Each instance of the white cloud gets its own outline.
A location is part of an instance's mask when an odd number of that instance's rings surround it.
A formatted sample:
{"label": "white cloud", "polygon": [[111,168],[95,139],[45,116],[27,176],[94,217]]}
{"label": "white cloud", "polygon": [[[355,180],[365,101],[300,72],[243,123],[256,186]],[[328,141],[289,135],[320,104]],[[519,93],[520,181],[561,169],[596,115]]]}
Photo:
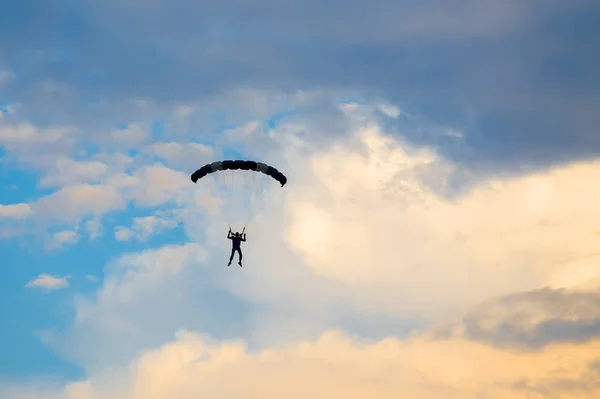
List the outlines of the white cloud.
{"label": "white cloud", "polygon": [[229,139],[232,143],[239,142],[246,142],[252,139],[259,133],[261,133],[261,130],[265,130],[264,125],[261,121],[251,121],[239,127],[229,129],[223,132],[223,135]]}
{"label": "white cloud", "polygon": [[[526,377],[532,386],[550,384],[558,358],[575,352],[558,345],[536,354],[513,354],[457,338],[432,340],[416,333],[410,338],[367,342],[332,332],[317,340],[307,339],[332,328],[340,328],[348,317],[361,321],[386,317],[402,321],[407,315],[437,321],[457,316],[474,304],[495,295],[547,285],[576,288],[600,286],[597,268],[595,231],[600,215],[591,199],[600,194],[600,164],[593,162],[570,165],[542,173],[480,182],[453,199],[442,196],[458,169],[430,149],[414,148],[385,133],[371,114],[382,110],[354,105],[342,107],[351,128],[327,144],[298,134],[314,121],[296,118],[291,126],[284,121],[271,134],[286,144],[271,157],[291,178],[280,199],[248,227],[249,241],[244,245],[245,268],[227,268],[228,244],[223,220],[204,217],[187,175],[159,165],[140,166],[132,174],[114,173],[99,186],[77,185],[78,189],[114,190],[117,205],[133,200],[139,207],[174,206],[189,235],[199,243],[132,254],[111,263],[105,271],[106,279],[94,297],[76,299],[77,318],[66,335],[49,340],[60,353],[90,371],[92,380],[67,388],[74,398],[105,394],[94,373],[109,365],[122,365],[135,357],[127,387],[105,396],[134,398],[218,396],[299,397],[358,397],[471,398],[483,392],[491,398],[526,398],[518,380]],[[149,236],[158,227],[171,227],[173,222],[159,214],[134,220],[130,228],[117,227],[121,239]],[[245,350],[244,344],[208,340],[205,335],[183,334],[177,341],[148,354],[141,352],[160,343],[185,324],[221,339],[232,335],[245,337],[248,344],[262,349]],[[561,377],[577,379],[597,349],[597,343],[578,346],[578,363]],[[173,160],[193,146],[176,143],[162,143],[148,148],[148,152]],[[86,215],[111,202],[104,200],[87,209],[73,201],[65,212]],[[243,376],[235,385],[222,384],[228,372]],[[236,313],[225,308],[241,300],[245,309]],[[399,327],[393,334],[404,335],[411,327]],[[157,385],[149,385],[156,375],[163,377]],[[202,296],[211,290],[220,300]],[[285,386],[271,383],[286,380]]]}
{"label": "white cloud", "polygon": [[[272,207],[250,228],[246,256],[247,262],[260,263],[265,272],[248,277],[244,284],[231,280],[226,287],[245,299],[303,303],[321,302],[325,313],[334,302],[352,309],[396,315],[412,315],[435,319],[458,313],[489,296],[536,288],[542,285],[565,286],[586,286],[599,279],[591,260],[582,256],[594,251],[592,228],[597,212],[585,199],[594,197],[594,184],[575,182],[596,181],[596,163],[573,165],[546,173],[479,183],[458,197],[447,199],[442,196],[458,169],[431,150],[411,147],[385,133],[373,115],[378,107],[349,104],[342,107],[350,130],[336,133],[338,138],[323,145],[311,136],[303,138],[295,128],[310,126],[314,120],[297,118],[290,122],[283,121],[272,133],[284,144],[275,154],[268,154],[292,180],[281,192],[286,208]],[[97,215],[123,208],[128,200],[140,207],[175,205],[189,235],[228,252],[216,219],[205,220],[187,174],[159,165],[140,166],[131,175],[120,173],[107,178],[100,186],[78,185],[60,191],[52,196],[65,195],[54,202],[61,217]],[[155,229],[151,222],[146,229],[135,223],[128,228],[117,228],[119,239],[129,239]],[[302,286],[322,286],[324,291],[317,296],[299,288],[282,289],[301,273]],[[151,149],[171,156],[192,147],[180,144],[164,143]],[[78,201],[65,194],[69,190],[98,190],[85,201]],[[319,122],[326,126],[344,125],[330,122],[319,115]],[[576,211],[565,212],[566,203],[578,204]],[[568,184],[570,189],[553,189]],[[113,195],[103,199],[103,192]]]}
{"label": "white cloud", "polygon": [[66,245],[74,245],[79,241],[80,237],[75,231],[64,230],[53,234],[53,238],[54,244],[58,247],[62,247]]}
{"label": "white cloud", "polygon": [[23,203],[15,204],[6,205],[0,204],[0,217],[20,219],[26,218],[32,215],[33,211],[30,205]]}
{"label": "white cloud", "polygon": [[16,158],[18,162],[28,166],[44,169],[53,165],[58,157],[67,156],[72,152],[75,144],[74,128],[65,126],[40,129],[30,124],[24,123],[15,125],[11,124],[0,125],[0,144],[10,157]]}
{"label": "white cloud", "polygon": [[190,105],[184,104],[180,104],[182,105],[178,105],[175,107],[173,112],[175,117],[179,119],[183,118],[187,118],[191,116],[192,115],[194,111],[194,107]]}
{"label": "white cloud", "polygon": [[114,230],[114,236],[117,240],[122,241],[128,241],[132,239],[135,235],[134,231],[126,227],[122,226],[116,226]]}
{"label": "white cloud", "polygon": [[20,124],[18,125],[10,125],[0,126],[0,143],[10,149],[18,148],[19,145],[27,146],[28,145],[33,146],[37,144],[46,145],[58,142],[66,138],[66,134],[70,132],[71,128],[50,128],[40,131],[34,126],[30,124]]}
{"label": "white cloud", "polygon": [[[76,297],[76,318],[65,335],[45,336],[46,342],[62,355],[88,370],[125,363],[141,349],[163,342],[173,333],[172,327],[186,325],[204,327],[199,321],[213,310],[215,305],[209,296],[201,303],[192,300],[212,288],[208,286],[199,291],[209,252],[195,244],[165,246],[159,249],[124,255],[107,265],[102,283],[93,297]],[[208,318],[209,323],[217,324],[221,313],[214,321]],[[221,300],[221,307],[226,306],[226,302]]]}
{"label": "white cloud", "polygon": [[119,152],[103,152],[94,155],[91,159],[91,161],[96,162],[100,162],[105,164],[109,166],[109,173],[114,174],[124,172],[125,170],[134,165],[134,159],[126,154]]}
{"label": "white cloud", "polygon": [[64,221],[77,223],[81,219],[88,216],[98,217],[112,211],[122,209],[126,206],[126,202],[121,193],[118,185],[110,185],[112,184],[100,185],[80,184],[63,188],[56,192],[41,198],[32,204],[33,209],[42,217],[49,219],[55,219]]}
{"label": "white cloud", "polygon": [[94,275],[89,274],[85,276],[86,280],[92,283],[96,283],[100,280]]}
{"label": "white cloud", "polygon": [[456,138],[462,138],[464,137],[464,133],[461,131],[457,129],[447,129],[443,131],[443,134],[449,137]]}
{"label": "white cloud", "polygon": [[147,216],[145,217],[140,217],[134,218],[131,228],[127,228],[122,226],[117,226],[115,229],[115,239],[122,241],[127,241],[133,238],[144,241],[154,234],[161,232],[162,230],[176,227],[177,223],[175,220],[170,220],[153,216]]}
{"label": "white cloud", "polygon": [[[481,182],[458,197],[444,198],[440,193],[446,192],[457,168],[432,151],[413,148],[387,135],[360,105],[344,106],[353,128],[350,138],[302,157],[302,143],[284,148],[284,155],[290,162],[286,169],[294,171],[294,181],[288,187],[286,242],[312,271],[325,278],[342,282],[352,288],[354,302],[361,307],[401,315],[436,317],[458,313],[473,304],[492,296],[546,285],[576,287],[600,286],[600,274],[595,266],[596,233],[595,228],[600,221],[600,214],[591,199],[600,194],[599,176],[600,164],[594,162],[562,167],[545,173]],[[273,259],[274,263],[289,263]]]}
{"label": "white cloud", "polygon": [[96,183],[106,176],[109,171],[108,165],[99,161],[76,161],[66,158],[60,158],[55,161],[52,170],[40,179],[41,186],[64,186],[87,183]]}
{"label": "white cloud", "polygon": [[[132,161],[126,157],[122,160],[118,153],[113,157],[104,156],[103,158],[113,158],[120,164],[108,173],[102,164],[93,162],[85,163],[89,168],[71,172],[71,168],[65,168],[64,172],[57,175],[53,182],[66,185],[53,193],[43,197],[31,204],[31,208],[41,220],[77,223],[83,218],[92,217],[97,219],[106,214],[126,208],[127,204],[132,201],[139,207],[152,208],[168,204],[179,204],[193,187],[188,174],[176,171],[159,164],[153,165],[142,165],[130,174],[119,171]],[[94,184],[76,182],[97,179],[102,175],[106,175],[101,182]]]}
{"label": "white cloud", "polygon": [[211,162],[215,154],[215,148],[198,143],[159,142],[152,144],[145,148],[144,152],[157,157],[165,161],[168,166],[180,170],[184,170],[190,174],[195,170],[207,163]]}
{"label": "white cloud", "polygon": [[399,117],[401,115],[401,111],[399,108],[392,104],[381,104],[379,107],[380,112],[390,117],[395,119]]}
{"label": "white cloud", "polygon": [[65,288],[69,285],[68,281],[70,277],[69,275],[64,277],[59,277],[48,274],[43,273],[34,279],[28,282],[24,287],[31,288],[41,288],[50,291],[52,291]]}
{"label": "white cloud", "polygon": [[102,234],[104,229],[102,224],[99,221],[95,220],[90,220],[85,222],[85,226],[87,231],[90,238],[93,239],[100,237]]}
{"label": "white cloud", "polygon": [[111,131],[110,136],[115,142],[128,146],[135,146],[139,145],[143,143],[150,137],[147,131],[140,126],[135,124],[132,124],[122,129],[115,129]]}
{"label": "white cloud", "polygon": [[[434,340],[418,335],[406,340],[390,338],[377,341],[366,341],[334,331],[324,333],[318,339],[295,342],[279,348],[251,352],[242,340],[219,341],[203,335],[180,330],[176,340],[139,354],[126,368],[103,371],[79,382],[71,383],[53,392],[48,389],[13,391],[14,399],[36,398],[43,399],[162,399],[174,397],[184,399],[203,397],[260,399],[265,398],[360,398],[469,399],[479,397],[494,399],[518,399],[551,397],[543,392],[551,392],[553,397],[564,399],[575,397],[595,397],[600,391],[598,373],[592,365],[600,348],[598,343],[579,345],[560,345],[538,353],[518,353],[502,351],[460,339]],[[236,376],[235,383],[231,383],[231,375]]]}
{"label": "white cloud", "polygon": [[[450,190],[454,175],[463,172],[431,150],[415,148],[385,134],[370,113],[376,110],[353,105],[343,108],[353,128],[347,136],[342,136],[330,147],[301,141],[289,142],[280,149],[277,165],[289,173],[291,183],[281,192],[285,203],[284,213],[272,206],[249,230],[249,240],[244,253],[246,261],[260,266],[262,273],[254,273],[243,281],[230,280],[227,287],[245,299],[294,304],[309,313],[297,317],[311,318],[314,302],[320,305],[325,324],[338,322],[328,306],[347,307],[349,312],[371,312],[399,317],[410,316],[444,320],[489,297],[548,285],[587,288],[600,285],[600,275],[595,266],[595,230],[600,215],[590,201],[600,189],[592,182],[599,181],[600,165],[594,162],[562,167],[545,173],[480,182],[458,196],[447,198],[442,195]],[[220,228],[194,215],[191,207],[199,207],[198,203],[189,203],[187,211],[192,213],[183,219],[188,234],[198,240],[205,240],[213,248],[227,252]],[[283,138],[291,130],[284,121],[274,132]],[[263,327],[269,324],[268,320],[260,319]]]}
{"label": "white cloud", "polygon": [[192,189],[192,184],[189,178],[189,174],[176,171],[161,165],[149,165],[141,168],[134,172],[126,190],[126,196],[134,200],[137,205],[144,207],[155,207],[172,202],[176,203],[182,199],[185,194],[185,189]]}

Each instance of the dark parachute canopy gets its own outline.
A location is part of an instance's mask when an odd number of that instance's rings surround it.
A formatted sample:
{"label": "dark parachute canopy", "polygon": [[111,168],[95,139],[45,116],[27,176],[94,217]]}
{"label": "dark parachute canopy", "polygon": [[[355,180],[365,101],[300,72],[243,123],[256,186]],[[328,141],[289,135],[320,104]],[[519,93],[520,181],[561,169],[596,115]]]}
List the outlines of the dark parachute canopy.
{"label": "dark parachute canopy", "polygon": [[247,160],[225,160],[223,161],[219,161],[208,164],[195,171],[191,176],[191,180],[195,183],[200,179],[213,172],[225,170],[247,170],[261,172],[271,177],[280,183],[282,188],[287,182],[286,176],[275,168],[266,164],[259,162]]}

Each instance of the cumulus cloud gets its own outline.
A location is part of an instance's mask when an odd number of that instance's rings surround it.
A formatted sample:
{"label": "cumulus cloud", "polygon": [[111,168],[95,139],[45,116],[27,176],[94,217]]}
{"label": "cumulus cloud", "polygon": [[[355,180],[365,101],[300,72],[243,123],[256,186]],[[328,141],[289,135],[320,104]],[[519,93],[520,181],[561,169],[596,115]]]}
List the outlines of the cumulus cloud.
{"label": "cumulus cloud", "polygon": [[42,186],[64,186],[88,183],[94,183],[98,182],[107,175],[109,168],[105,163],[98,161],[76,161],[66,158],[59,158],[50,172],[43,176],[39,182]]}
{"label": "cumulus cloud", "polygon": [[[373,114],[378,108],[355,105],[341,107],[348,129],[326,145],[314,140],[315,136],[297,135],[298,127],[312,122],[299,118],[283,121],[271,133],[284,143],[273,157],[275,163],[290,175],[294,183],[281,191],[281,201],[272,203],[248,231],[251,243],[246,246],[245,259],[263,271],[240,278],[232,278],[219,283],[236,296],[247,300],[274,303],[258,316],[262,327],[253,331],[262,343],[284,336],[275,320],[289,314],[286,323],[311,319],[315,329],[343,325],[356,312],[395,318],[421,318],[437,321],[462,314],[472,306],[489,298],[550,285],[555,288],[592,288],[598,285],[598,273],[594,263],[596,211],[588,199],[594,197],[597,166],[594,162],[577,164],[523,177],[510,177],[481,182],[457,194],[451,190],[454,179],[462,170],[431,149],[414,147],[387,133]],[[174,204],[187,233],[194,241],[207,243],[216,257],[209,262],[219,264],[218,253],[228,254],[218,220],[205,218],[198,197],[188,195],[189,180],[186,174],[155,165],[117,178],[126,195],[143,206]],[[127,229],[118,229],[120,239],[130,238],[136,230],[135,223]]]}
{"label": "cumulus cloud", "polygon": [[115,178],[115,185],[102,185],[80,184],[65,187],[51,194],[41,198],[32,204],[32,208],[38,213],[47,219],[56,219],[68,222],[73,222],[77,223],[80,219],[90,216],[98,217],[112,211],[122,209],[127,205],[119,190],[118,183],[127,184],[121,179]]}
{"label": "cumulus cloud", "polygon": [[111,132],[109,137],[112,139],[112,142],[117,144],[122,145],[128,148],[138,146],[144,143],[150,136],[148,132],[142,127],[136,124],[132,124],[119,129],[113,129]]}
{"label": "cumulus cloud", "polygon": [[116,226],[114,230],[114,236],[117,240],[122,241],[128,241],[133,238],[135,234],[131,229],[121,226]]}
{"label": "cumulus cloud", "polygon": [[101,222],[100,222],[96,220],[89,220],[85,222],[85,226],[88,234],[91,239],[94,239],[99,237],[102,235],[104,228]]}
{"label": "cumulus cloud", "polygon": [[[151,208],[171,203],[177,203],[185,194],[185,188],[190,186],[188,175],[168,168],[162,165],[147,165],[141,167],[130,174],[118,171],[108,176],[99,183],[93,184],[76,182],[83,172],[75,172],[69,175],[63,175],[62,179],[72,180],[72,184],[67,185],[54,192],[39,199],[31,204],[32,209],[43,219],[78,223],[81,219],[89,217],[98,218],[111,212],[124,209],[130,201],[141,207]],[[97,172],[104,173],[102,167],[94,170],[94,165],[90,171],[92,175]]]}
{"label": "cumulus cloud", "polygon": [[[124,369],[106,370],[80,382],[71,383],[54,393],[36,392],[35,397],[59,399],[103,399],[128,398],[132,399],[195,398],[200,396],[238,398],[263,398],[267,397],[310,398],[388,398],[409,397],[417,399],[451,398],[464,399],[479,397],[494,399],[525,399],[536,393],[539,398],[570,398],[577,394],[592,397],[600,392],[598,368],[594,366],[600,347],[597,342],[578,346],[557,346],[537,354],[520,354],[502,351],[459,339],[435,341],[418,336],[405,340],[390,338],[378,341],[367,341],[335,331],[326,332],[315,340],[303,340],[275,349],[251,351],[243,340],[218,341],[208,336],[187,331],[179,331],[175,340],[140,354]],[[15,399],[27,398],[25,394],[16,393]],[[236,375],[236,384],[231,383],[231,375]]]}
{"label": "cumulus cloud", "polygon": [[[276,149],[267,156],[295,182],[281,190],[280,201],[270,204],[248,230],[250,240],[245,253],[249,268],[225,268],[228,252],[222,219],[206,218],[188,174],[160,164],[137,165],[131,170],[111,173],[96,184],[73,183],[30,205],[35,212],[75,222],[125,208],[130,201],[139,208],[172,207],[194,244],[162,248],[117,259],[105,270],[106,279],[94,297],[76,299],[76,320],[64,335],[46,335],[46,341],[67,358],[83,366],[91,374],[114,364],[124,365],[141,352],[163,343],[175,330],[184,327],[212,334],[217,340],[242,337],[251,346],[269,354],[278,354],[282,347],[305,347],[315,342],[297,344],[333,328],[352,328],[351,320],[374,320],[362,333],[373,336],[380,320],[393,319],[398,327],[390,342],[409,345],[399,337],[408,335],[415,325],[401,325],[407,318],[422,318],[431,323],[458,316],[487,298],[550,285],[554,288],[593,288],[599,286],[595,262],[595,226],[600,216],[589,198],[595,197],[598,166],[595,162],[579,163],[534,174],[480,181],[459,192],[453,190],[454,179],[464,171],[431,148],[413,146],[388,132],[377,115],[381,107],[347,103],[331,114],[317,116],[322,126],[345,127],[329,137],[327,129],[314,133],[311,116],[302,115],[281,121],[265,135]],[[534,310],[516,313],[516,322],[497,315],[505,310],[470,313],[463,327],[472,334],[450,335],[427,344],[448,356],[444,345],[492,354],[492,362],[516,361],[500,348],[487,348],[487,342],[520,342],[552,352],[563,340],[593,347],[596,332],[585,323],[595,323],[595,317],[578,317],[577,326],[548,323],[553,317],[569,321],[568,311],[542,316],[545,305],[533,299]],[[531,376],[519,368],[522,378],[489,372],[477,389],[470,385],[463,397],[483,392],[518,395],[516,387],[544,385],[550,371]],[[169,227],[174,223],[158,214],[135,219],[130,227],[117,230],[118,238],[147,237],[159,227]],[[403,391],[390,380],[389,395],[421,393],[421,386],[447,380],[449,387],[466,380],[451,375],[451,365],[440,360],[439,375],[412,383],[413,391]],[[198,148],[177,144],[151,148],[163,157]],[[490,381],[499,379],[509,388],[495,392]],[[371,362],[377,370],[385,361],[376,356]],[[482,368],[483,360],[477,358],[472,369]],[[354,387],[370,395],[374,388]],[[527,329],[532,322],[540,327],[530,333]],[[312,356],[329,359],[327,354],[316,352]],[[421,363],[409,366],[420,371]],[[427,356],[409,351],[407,355]],[[251,350],[243,355],[253,359]],[[589,306],[583,313],[594,313]]]}
{"label": "cumulus cloud", "polygon": [[205,145],[198,143],[158,142],[150,145],[144,149],[144,152],[164,160],[166,165],[175,169],[184,170],[188,172],[195,170],[206,163],[210,162],[215,153],[215,148],[210,146]]}
{"label": "cumulus cloud", "polygon": [[77,243],[80,238],[79,234],[74,231],[67,230],[63,230],[53,234],[53,244],[58,247],[62,247],[68,245],[73,245]]}
{"label": "cumulus cloud", "polygon": [[171,203],[177,203],[185,194],[185,189],[190,187],[189,173],[179,172],[159,164],[144,166],[136,171],[127,182],[126,196],[142,207],[154,207]]}
{"label": "cumulus cloud", "polygon": [[121,241],[127,241],[133,238],[140,240],[145,240],[154,234],[159,233],[163,230],[176,227],[177,223],[175,220],[170,220],[154,216],[142,217],[134,218],[130,229],[123,226],[117,226],[115,229],[115,238]]}
{"label": "cumulus cloud", "polygon": [[17,204],[4,205],[0,204],[0,217],[8,218],[21,219],[31,216],[33,214],[33,210],[29,204],[21,203]]}
{"label": "cumulus cloud", "polygon": [[[161,343],[168,339],[176,325],[213,332],[227,330],[222,320],[235,321],[239,313],[228,314],[226,309],[231,310],[231,301],[223,293],[219,294],[220,287],[209,283],[212,274],[206,266],[208,251],[199,245],[191,244],[174,245],[121,256],[107,265],[101,285],[93,296],[77,297],[75,303],[76,318],[65,334],[45,334],[45,341],[65,357],[90,371],[126,363],[141,350]],[[213,301],[219,297],[218,305]],[[93,340],[97,344],[89,345]]]}
{"label": "cumulus cloud", "polygon": [[[313,151],[303,158],[306,142],[288,142],[282,150],[288,163],[284,168],[293,171],[294,184],[288,188],[286,211],[285,240],[311,270],[321,276],[348,284],[354,288],[354,298],[365,306],[400,314],[427,314],[441,316],[452,309],[463,309],[492,295],[503,295],[518,290],[530,290],[546,285],[569,288],[598,286],[599,275],[595,266],[596,226],[600,217],[591,200],[600,188],[595,185],[600,168],[596,162],[579,163],[528,176],[491,179],[477,183],[457,195],[453,190],[454,179],[463,172],[459,166],[448,161],[431,149],[414,147],[385,133],[380,124],[359,106],[353,105],[342,108],[351,122],[350,138]],[[282,122],[281,132],[287,128]]]}
{"label": "cumulus cloud", "polygon": [[18,124],[6,124],[0,125],[0,145],[6,151],[8,156],[14,158],[20,163],[25,165],[43,169],[52,165],[56,162],[56,157],[67,156],[72,153],[74,147],[76,142],[74,127],[63,126],[40,129],[33,125],[28,123],[20,123]]}
{"label": "cumulus cloud", "polygon": [[[282,202],[267,209],[260,222],[249,230],[252,241],[246,254],[247,261],[260,263],[265,273],[252,275],[246,282],[231,280],[224,285],[243,299],[290,303],[304,309],[293,317],[308,318],[314,304],[321,303],[323,324],[342,323],[331,312],[339,302],[349,314],[352,309],[397,317],[422,317],[433,320],[459,314],[480,301],[519,290],[532,290],[545,285],[556,287],[592,287],[598,276],[593,265],[595,210],[589,199],[594,197],[597,165],[592,162],[571,165],[532,175],[482,181],[457,194],[452,189],[455,179],[463,170],[430,148],[412,146],[387,132],[375,113],[382,111],[379,105],[344,104],[338,112],[317,115],[322,126],[346,127],[344,131],[336,131],[335,140],[317,140],[327,136],[327,130],[316,133],[310,128],[314,122],[308,114],[282,120],[269,133],[268,138],[279,147],[267,156],[292,178],[295,183],[282,190]],[[141,207],[172,205],[177,207],[186,231],[194,240],[207,242],[212,248],[227,251],[215,219],[206,220],[198,211],[198,198],[190,195],[189,175],[157,164],[139,167],[130,173],[119,173],[106,179],[102,186],[81,185],[63,189],[40,202],[71,190],[99,190],[88,202],[63,199],[54,203],[58,207],[70,201],[64,216],[109,212],[130,201]],[[122,240],[154,229],[159,218],[151,218],[147,227],[135,222],[126,230],[120,227],[116,233]],[[158,148],[180,151],[186,148],[177,144]],[[102,190],[113,193],[114,197],[100,199]],[[268,319],[286,312],[277,308]],[[288,286],[293,280],[298,284],[292,290]],[[300,287],[319,287],[309,291]]]}
{"label": "cumulus cloud", "polygon": [[[8,101],[22,103],[24,112],[1,114],[0,148],[7,159],[36,172],[45,197],[0,207],[0,236],[8,236],[32,224],[36,231],[69,229],[82,224],[90,239],[116,227],[117,239],[143,239],[179,222],[192,242],[112,257],[96,290],[74,297],[75,320],[61,332],[45,333],[41,337],[63,357],[86,370],[86,377],[61,389],[0,389],[0,397],[55,399],[157,399],[165,397],[376,397],[504,399],[538,397],[598,396],[598,310],[595,303],[600,282],[597,246],[599,164],[588,156],[598,154],[598,95],[596,5],[588,1],[347,1],[187,3],[179,0],[109,0],[76,7],[61,1],[39,12],[11,1],[3,11],[20,19],[7,27],[0,64],[28,66],[15,85],[0,71],[0,86]],[[291,183],[248,224],[244,268],[227,268],[226,222],[219,201],[189,182],[189,171],[208,161],[236,154],[263,159],[287,173]],[[52,238],[67,245],[79,239],[78,229],[57,232]],[[451,320],[451,327],[422,333],[423,325]],[[118,212],[131,210],[150,216],[125,221]],[[36,279],[50,286],[68,278],[42,275]],[[361,99],[336,108],[324,98]],[[378,98],[366,108],[360,101]],[[574,33],[565,25],[584,27]]]}
{"label": "cumulus cloud", "polygon": [[67,288],[69,284],[68,280],[71,279],[69,275],[63,277],[55,276],[48,274],[44,273],[33,279],[24,286],[27,288],[40,288],[49,291],[59,290],[60,289]]}

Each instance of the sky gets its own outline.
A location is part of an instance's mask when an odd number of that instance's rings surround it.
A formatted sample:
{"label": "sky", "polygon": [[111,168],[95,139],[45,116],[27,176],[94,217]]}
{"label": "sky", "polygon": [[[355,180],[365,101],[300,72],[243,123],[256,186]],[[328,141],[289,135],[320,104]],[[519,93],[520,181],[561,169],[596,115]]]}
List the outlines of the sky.
{"label": "sky", "polygon": [[[0,397],[9,399],[324,398],[570,399],[600,397],[600,213],[596,199],[600,193],[600,3],[590,0],[449,0],[306,0],[302,1],[64,0],[43,3],[24,0],[2,3],[0,27]],[[189,175],[205,164],[226,159],[251,159],[274,166],[289,178],[284,188],[259,172],[217,172],[194,184]],[[228,226],[247,232],[242,268],[229,260]]]}

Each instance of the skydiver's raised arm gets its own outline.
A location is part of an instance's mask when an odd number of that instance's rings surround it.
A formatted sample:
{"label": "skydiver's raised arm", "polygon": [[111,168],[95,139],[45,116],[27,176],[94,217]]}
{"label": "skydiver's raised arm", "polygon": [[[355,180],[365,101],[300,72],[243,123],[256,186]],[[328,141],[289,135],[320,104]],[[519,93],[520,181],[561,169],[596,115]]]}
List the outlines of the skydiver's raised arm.
{"label": "skydiver's raised arm", "polygon": [[245,232],[242,236],[242,241],[245,242],[246,240],[246,236]]}
{"label": "skydiver's raised arm", "polygon": [[230,229],[227,236],[228,239],[231,239],[232,237],[232,233]]}

